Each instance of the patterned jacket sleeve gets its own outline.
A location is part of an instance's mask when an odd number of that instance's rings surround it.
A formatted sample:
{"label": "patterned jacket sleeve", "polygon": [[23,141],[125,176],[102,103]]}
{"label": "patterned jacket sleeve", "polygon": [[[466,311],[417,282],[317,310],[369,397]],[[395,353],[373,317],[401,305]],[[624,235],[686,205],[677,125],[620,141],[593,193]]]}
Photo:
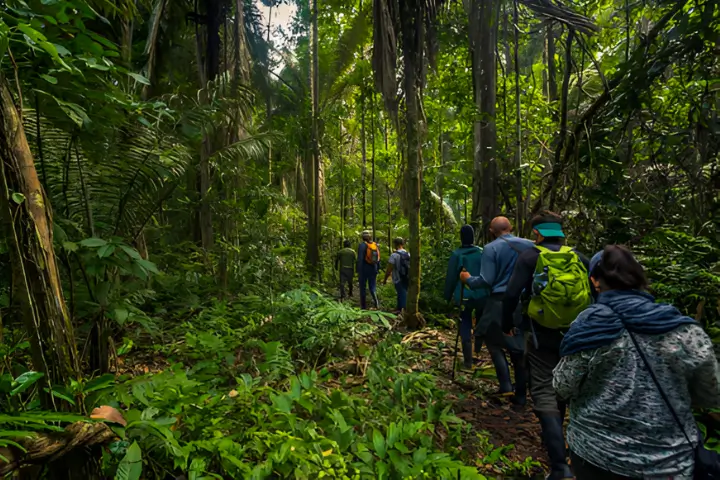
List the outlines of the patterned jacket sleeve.
{"label": "patterned jacket sleeve", "polygon": [[585,351],[569,356],[563,357],[553,371],[553,386],[558,397],[562,400],[569,400],[577,396],[588,371],[588,366],[595,350]]}
{"label": "patterned jacket sleeve", "polygon": [[691,372],[689,380],[689,388],[693,406],[703,408],[710,408],[720,406],[720,373],[718,369],[718,363],[713,348],[712,341],[699,325],[680,332],[681,340],[687,352],[686,361]]}

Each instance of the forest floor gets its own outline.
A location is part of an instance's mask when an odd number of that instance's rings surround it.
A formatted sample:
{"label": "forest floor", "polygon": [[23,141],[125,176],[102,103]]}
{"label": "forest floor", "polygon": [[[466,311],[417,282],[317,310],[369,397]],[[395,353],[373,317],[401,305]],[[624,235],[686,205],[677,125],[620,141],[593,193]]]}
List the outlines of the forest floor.
{"label": "forest floor", "polygon": [[[532,409],[532,400],[528,397],[528,405],[523,409],[515,409],[511,406],[510,397],[497,394],[499,387],[489,353],[485,347],[475,355],[476,361],[472,371],[461,370],[461,354],[458,350],[458,365],[453,382],[452,377],[456,332],[440,326],[407,333],[401,341],[420,353],[422,360],[420,364],[409,366],[414,370],[426,371],[435,375],[438,386],[448,393],[448,398],[452,401],[455,414],[472,425],[475,433],[485,432],[490,445],[490,455],[487,448],[479,449],[474,437],[468,439],[467,448],[475,451],[477,467],[487,476],[501,476],[505,478],[544,478],[543,472],[548,470],[548,459],[541,440],[539,422]],[[508,470],[525,470],[525,475],[509,477],[503,475]],[[359,299],[356,293],[351,303],[359,305]],[[499,460],[501,455],[506,461]]]}

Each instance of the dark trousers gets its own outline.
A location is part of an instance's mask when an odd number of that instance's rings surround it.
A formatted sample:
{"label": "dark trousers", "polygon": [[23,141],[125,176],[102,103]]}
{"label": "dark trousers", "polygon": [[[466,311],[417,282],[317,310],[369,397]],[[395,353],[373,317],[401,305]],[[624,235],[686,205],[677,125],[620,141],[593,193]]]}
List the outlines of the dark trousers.
{"label": "dark trousers", "polygon": [[345,287],[348,286],[348,296],[352,298],[353,285],[354,273],[354,269],[341,269],[339,274],[340,278],[340,298],[343,299],[345,298]]}
{"label": "dark trousers", "polygon": [[484,310],[476,329],[476,335],[479,342],[485,342],[494,365],[501,392],[512,392],[513,388],[507,356],[509,356],[515,372],[515,400],[524,404],[527,392],[527,371],[525,362],[524,341],[518,337],[508,337],[503,334],[501,326],[503,294],[493,294],[486,300]]}
{"label": "dark trousers", "polygon": [[399,283],[394,284],[396,290],[397,296],[397,310],[402,310],[406,308],[407,298],[409,283],[401,280]]}
{"label": "dark trousers", "polygon": [[366,295],[368,289],[374,302],[376,308],[379,308],[379,303],[376,292],[377,274],[377,268],[373,265],[365,264],[359,273],[360,293],[360,305],[362,309],[367,309]]}
{"label": "dark trousers", "polygon": [[[535,323],[527,341],[527,360],[529,371],[530,393],[533,400],[534,408],[537,413],[564,417],[566,405],[558,400],[552,384],[553,378],[553,370],[560,361],[560,344],[563,337],[560,331],[544,329]],[[532,331],[534,331],[534,339]]]}
{"label": "dark trousers", "polygon": [[577,480],[631,480],[631,477],[622,476],[596,466],[577,455],[571,451],[570,455],[573,472]]}
{"label": "dark trousers", "polygon": [[560,331],[543,328],[533,322],[527,344],[527,361],[529,369],[530,392],[533,402],[536,415],[540,421],[542,436],[550,460],[551,472],[550,478],[566,478],[572,475],[568,467],[566,454],[567,454],[563,428],[566,404],[558,400],[552,384],[553,378],[553,370],[560,361],[560,346],[563,336]]}

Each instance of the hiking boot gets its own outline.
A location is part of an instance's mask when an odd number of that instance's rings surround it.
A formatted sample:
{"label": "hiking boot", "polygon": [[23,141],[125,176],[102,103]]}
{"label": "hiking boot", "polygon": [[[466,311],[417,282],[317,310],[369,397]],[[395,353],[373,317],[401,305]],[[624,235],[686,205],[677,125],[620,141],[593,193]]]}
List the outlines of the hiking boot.
{"label": "hiking boot", "polygon": [[553,471],[548,475],[546,476],[546,480],[574,480],[574,476],[569,466],[565,465],[561,471]]}

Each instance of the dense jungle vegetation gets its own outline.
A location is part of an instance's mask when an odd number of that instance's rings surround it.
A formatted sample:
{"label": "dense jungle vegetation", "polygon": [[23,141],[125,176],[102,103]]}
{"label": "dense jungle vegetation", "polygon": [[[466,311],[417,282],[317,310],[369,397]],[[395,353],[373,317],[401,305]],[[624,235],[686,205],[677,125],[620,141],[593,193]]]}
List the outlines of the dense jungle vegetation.
{"label": "dense jungle vegetation", "polygon": [[[472,223],[481,234],[494,214],[507,214],[521,234],[530,215],[546,208],[565,214],[570,243],[590,254],[606,243],[624,243],[640,253],[656,295],[699,319],[713,335],[720,315],[719,11],[719,0],[278,0],[295,6],[291,23],[280,26],[259,10],[283,6],[273,0],[5,0],[0,13],[0,473],[38,477],[139,479],[284,478],[470,479],[499,474],[527,476],[540,470],[543,460],[509,442],[495,442],[488,426],[461,412],[468,401],[485,406],[482,373],[455,388],[446,381],[452,360],[453,310],[441,299],[445,270],[461,224]],[[386,259],[393,236],[407,237],[412,260],[408,310],[402,318],[337,302],[337,279],[331,263],[344,238],[357,242],[362,229],[372,229]],[[379,288],[384,305],[392,304],[392,286]],[[720,448],[712,435],[707,445]]]}

